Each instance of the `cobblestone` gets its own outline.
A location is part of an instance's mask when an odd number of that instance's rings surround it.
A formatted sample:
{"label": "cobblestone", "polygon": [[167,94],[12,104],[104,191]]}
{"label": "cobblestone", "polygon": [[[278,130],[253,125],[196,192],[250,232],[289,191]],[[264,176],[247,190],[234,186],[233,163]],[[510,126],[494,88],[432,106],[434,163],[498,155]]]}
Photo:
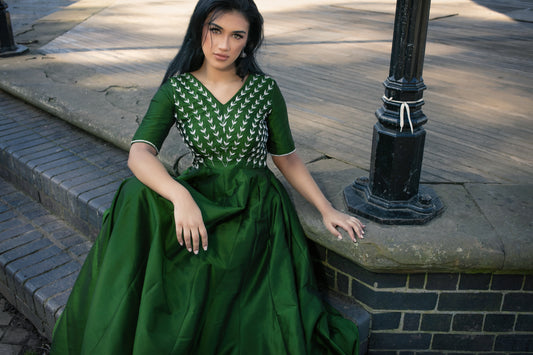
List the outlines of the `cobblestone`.
{"label": "cobblestone", "polygon": [[38,333],[35,327],[12,305],[0,294],[0,354],[5,355],[47,355],[49,352],[49,341]]}

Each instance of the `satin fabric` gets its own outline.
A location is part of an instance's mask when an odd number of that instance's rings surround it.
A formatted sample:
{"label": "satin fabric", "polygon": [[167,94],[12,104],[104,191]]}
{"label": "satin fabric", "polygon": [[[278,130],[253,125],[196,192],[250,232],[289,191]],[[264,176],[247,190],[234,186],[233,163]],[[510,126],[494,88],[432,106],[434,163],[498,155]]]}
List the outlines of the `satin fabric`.
{"label": "satin fabric", "polygon": [[85,262],[65,309],[54,331],[51,354],[250,354],[358,354],[357,327],[323,303],[318,295],[305,237],[292,204],[282,185],[267,168],[216,169],[205,168],[191,169],[177,179],[189,190],[201,209],[209,236],[209,248],[195,255],[179,245],[176,239],[172,204],[133,178],[127,179],[121,186],[110,209],[106,214],[101,232]]}

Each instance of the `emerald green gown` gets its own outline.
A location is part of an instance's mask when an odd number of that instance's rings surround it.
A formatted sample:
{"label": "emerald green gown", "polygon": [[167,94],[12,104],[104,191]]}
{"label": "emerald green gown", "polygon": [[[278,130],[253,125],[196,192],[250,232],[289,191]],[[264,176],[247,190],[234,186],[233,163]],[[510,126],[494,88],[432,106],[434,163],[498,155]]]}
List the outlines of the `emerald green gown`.
{"label": "emerald green gown", "polygon": [[132,142],[145,142],[159,150],[171,127],[175,124],[195,157],[191,167],[176,179],[191,192],[200,209],[209,235],[209,248],[195,256],[177,243],[172,204],[132,177],[120,186],[110,209],[106,212],[100,234],[85,262],[54,332],[51,354],[91,355],[132,354],[292,354],[357,354],[358,328],[321,302],[313,274],[305,236],[291,201],[282,185],[266,166],[267,151],[275,155],[291,154],[294,146],[288,123],[286,105],[275,80],[261,75],[249,75],[241,88],[232,99],[222,105],[192,74],[181,74],[170,79],[156,93]]}

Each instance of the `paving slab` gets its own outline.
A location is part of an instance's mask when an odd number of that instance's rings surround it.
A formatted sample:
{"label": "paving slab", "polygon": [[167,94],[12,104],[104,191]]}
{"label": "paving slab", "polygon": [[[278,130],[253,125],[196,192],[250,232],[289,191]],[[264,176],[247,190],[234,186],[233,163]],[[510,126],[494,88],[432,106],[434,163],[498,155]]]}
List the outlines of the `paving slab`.
{"label": "paving slab", "polygon": [[[509,13],[528,10],[527,1],[503,1],[433,0],[431,10],[424,77],[428,87],[425,111],[429,118],[426,151],[422,180],[429,183],[444,182],[525,182],[533,173],[533,165],[528,155],[530,127],[526,102],[531,102],[531,65],[533,25],[515,21]],[[33,47],[29,55],[0,61],[0,86],[28,100],[125,149],[160,81],[167,64],[179,45],[194,2],[182,1],[100,1],[91,6],[81,1],[47,17],[49,23],[67,21],[74,12],[86,8],[99,9],[71,19],[79,24],[65,32],[59,31],[53,40]],[[266,41],[260,59],[266,70],[278,80],[287,100],[295,137],[299,146],[309,146],[321,153],[368,170],[374,112],[379,106],[383,91],[381,83],[387,76],[395,1],[264,1],[260,0],[256,2],[264,15]],[[169,166],[187,150],[174,131],[163,149],[162,160]],[[40,33],[37,26],[32,34],[38,39]],[[454,78],[462,78],[459,86]]]}
{"label": "paving slab", "polygon": [[510,271],[514,270],[526,269],[533,270],[533,213],[532,215],[533,207],[533,185],[490,185],[467,184],[466,189],[471,197],[477,208],[482,211],[491,227],[497,235],[505,249],[504,269]]}

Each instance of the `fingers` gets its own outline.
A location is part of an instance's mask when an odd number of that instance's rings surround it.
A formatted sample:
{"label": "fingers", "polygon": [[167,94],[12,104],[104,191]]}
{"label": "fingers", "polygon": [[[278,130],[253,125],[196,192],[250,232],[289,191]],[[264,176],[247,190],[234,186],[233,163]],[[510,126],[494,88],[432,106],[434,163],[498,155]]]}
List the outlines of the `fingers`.
{"label": "fingers", "polygon": [[342,236],[339,232],[337,228],[339,227],[343,229],[348,233],[350,237],[353,242],[357,242],[357,239],[364,239],[365,230],[364,232],[365,225],[355,217],[344,214],[340,214],[340,217],[333,220],[326,225],[329,231],[339,239],[342,239]]}
{"label": "fingers", "polygon": [[[189,252],[192,252],[192,246],[191,235],[191,231],[188,229],[186,229],[179,227],[176,228],[176,233],[178,237],[178,243],[180,239],[180,234],[177,234],[179,229],[180,231],[181,229],[181,235],[185,243],[185,249],[186,247]],[[183,243],[179,243],[182,245],[183,247]]]}
{"label": "fingers", "polygon": [[174,215],[176,230],[176,237],[178,242],[181,246],[185,246],[188,251],[198,255],[201,246],[206,252],[208,245],[208,234],[202,218],[201,212],[193,201],[192,206],[176,205],[174,207]]}
{"label": "fingers", "polygon": [[354,228],[351,224],[347,223],[345,224],[347,225],[340,225],[349,235],[352,241],[355,242],[357,241],[355,234],[358,232],[354,233]]}
{"label": "fingers", "polygon": [[[365,225],[355,217],[350,217],[348,221],[348,223],[353,231],[356,233],[358,238],[363,239],[364,239],[365,230],[364,232]],[[355,240],[355,237],[351,234],[352,240],[356,241]]]}
{"label": "fingers", "polygon": [[326,225],[326,226],[330,233],[331,233],[336,236],[339,240],[342,239],[342,235],[340,233],[335,227],[334,225]]}
{"label": "fingers", "polygon": [[199,237],[198,228],[197,230],[196,228],[191,230],[191,237],[193,246],[192,247],[192,251],[195,253],[193,254],[198,254],[199,250]]}
{"label": "fingers", "polygon": [[176,232],[178,243],[182,246],[184,245],[183,232],[183,228],[180,226],[176,226]]}
{"label": "fingers", "polygon": [[201,228],[199,229],[199,233],[201,237],[202,243],[202,247],[204,251],[207,251],[208,247],[208,238],[207,231],[204,225],[202,224]]}
{"label": "fingers", "polygon": [[199,253],[200,245],[205,252],[208,248],[208,239],[207,230],[203,224],[198,228],[185,228],[181,226],[176,227],[176,231],[178,243],[182,246],[185,245],[188,251],[197,254]]}

